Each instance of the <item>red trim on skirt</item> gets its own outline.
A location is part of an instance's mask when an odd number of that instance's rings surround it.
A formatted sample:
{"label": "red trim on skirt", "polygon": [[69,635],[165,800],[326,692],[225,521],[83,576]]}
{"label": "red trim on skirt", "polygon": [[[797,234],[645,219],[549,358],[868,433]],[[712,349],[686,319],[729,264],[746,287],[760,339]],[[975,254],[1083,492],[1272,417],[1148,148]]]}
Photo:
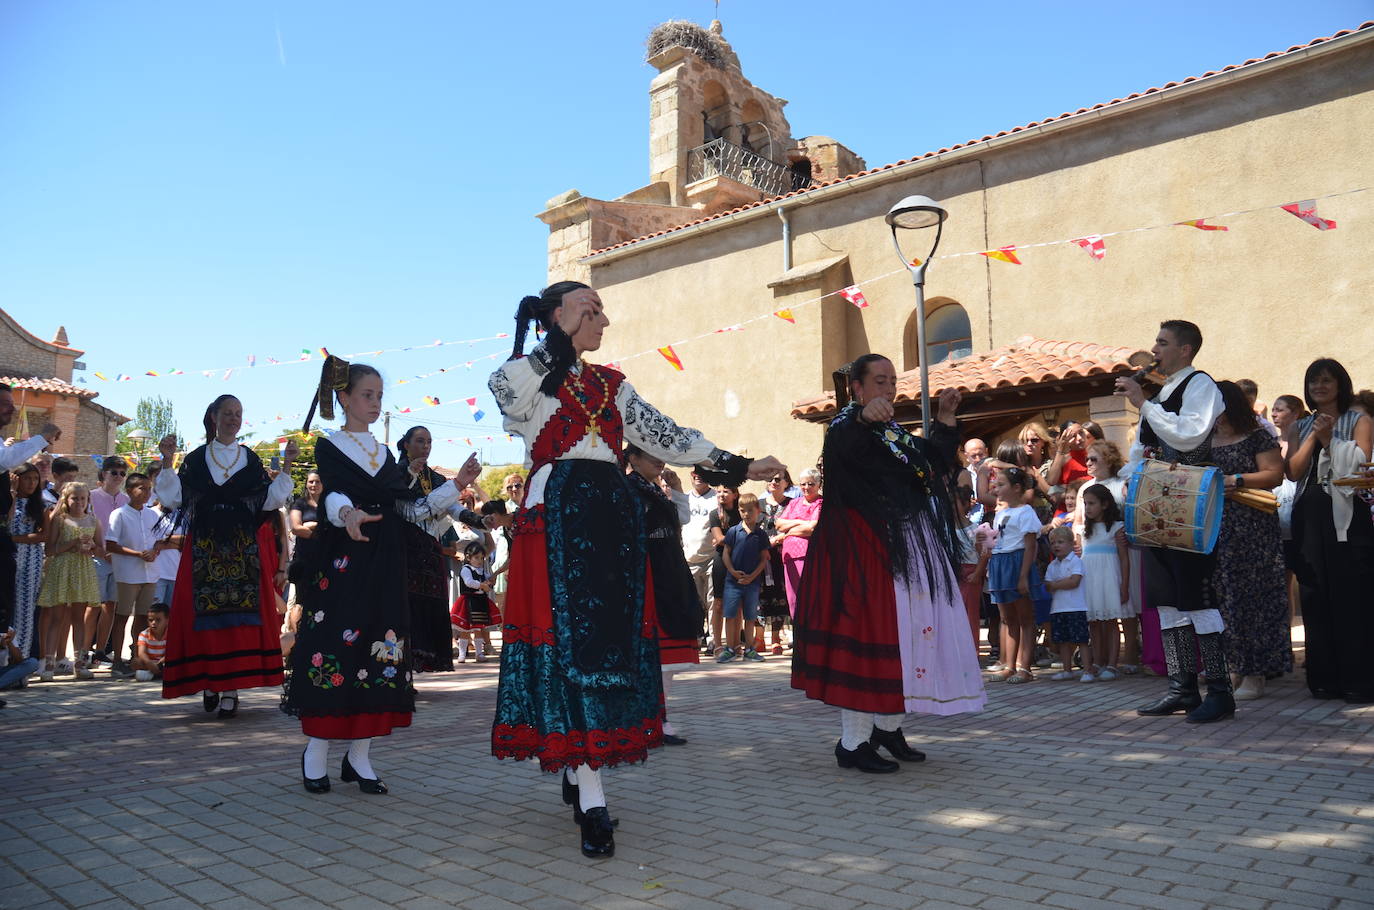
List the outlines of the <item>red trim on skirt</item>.
{"label": "red trim on skirt", "polygon": [[412,716],[411,712],[383,712],[377,713],[332,717],[301,717],[301,728],[304,735],[317,738],[345,740],[370,738],[389,734],[393,729],[411,726]]}
{"label": "red trim on skirt", "polygon": [[[807,696],[833,706],[866,712],[891,714],[905,712],[894,584],[884,543],[857,512],[851,509],[845,520],[851,538],[848,544],[852,562],[849,567],[835,567],[824,547],[813,539],[807,553],[805,574],[797,593],[791,687],[803,690]],[[832,571],[847,571],[843,589],[843,613],[832,600]]]}
{"label": "red trim on skirt", "polygon": [[[541,771],[548,772],[585,765],[592,769],[646,761],[648,749],[662,747],[663,702],[660,696],[658,715],[641,719],[632,727],[542,734],[530,724],[513,725],[493,724],[492,753],[497,759],[539,760]],[[507,642],[523,641],[537,648],[555,648],[546,538],[542,527],[515,536],[511,550],[509,584],[506,594],[502,632],[504,666]],[[643,637],[657,636],[658,622],[651,580],[646,571],[645,603],[640,632]]]}
{"label": "red trim on skirt", "polygon": [[163,698],[174,698],[206,691],[220,692],[279,686],[283,683],[283,661],[273,576],[277,569],[277,539],[270,525],[265,522],[259,525],[256,533],[260,556],[259,613],[260,625],[196,631],[193,627],[195,615],[192,586],[192,558],[182,558],[179,568],[170,612],[162,692]]}

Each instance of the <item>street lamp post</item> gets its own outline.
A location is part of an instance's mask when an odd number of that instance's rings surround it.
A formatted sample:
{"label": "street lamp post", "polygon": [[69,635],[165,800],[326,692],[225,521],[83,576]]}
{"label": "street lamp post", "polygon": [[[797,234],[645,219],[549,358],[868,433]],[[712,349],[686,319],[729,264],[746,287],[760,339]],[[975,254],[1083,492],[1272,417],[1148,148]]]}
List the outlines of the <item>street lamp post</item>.
{"label": "street lamp post", "polygon": [[143,452],[143,448],[146,441],[152,438],[152,434],[146,429],[139,428],[132,431],[127,435],[127,439],[133,442],[137,454],[141,456]]}
{"label": "street lamp post", "polygon": [[[924,195],[912,195],[902,199],[891,208],[885,217],[885,221],[891,227],[894,246],[899,257],[911,274],[916,293],[916,306],[920,380],[921,426],[923,435],[929,433],[930,419],[930,400],[928,384],[928,355],[926,339],[924,286],[926,269],[938,246],[944,220],[949,214],[939,203]],[[897,233],[898,229],[911,230],[925,229],[931,227],[936,227],[935,238],[929,252],[922,260],[909,257],[903,252]]]}

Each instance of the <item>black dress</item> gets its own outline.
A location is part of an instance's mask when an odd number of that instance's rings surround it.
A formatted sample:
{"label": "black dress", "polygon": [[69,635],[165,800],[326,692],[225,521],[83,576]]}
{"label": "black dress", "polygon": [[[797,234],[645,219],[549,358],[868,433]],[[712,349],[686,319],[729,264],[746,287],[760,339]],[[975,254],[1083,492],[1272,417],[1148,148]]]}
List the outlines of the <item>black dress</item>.
{"label": "black dress", "polygon": [[389,451],[377,475],[370,475],[326,438],[317,441],[316,459],[325,490],[346,495],[355,506],[382,519],[364,526],[365,541],[353,541],[344,529],[322,522],[313,566],[307,566],[299,600],[303,609],[283,701],[283,710],[300,718],[305,735],[319,738],[354,739],[383,735],[410,724],[414,703],[411,652],[411,614],[406,573],[407,520],[402,513],[425,507],[419,491],[407,487],[408,474],[399,467]]}
{"label": "black dress", "polygon": [[[428,529],[407,521],[404,528],[406,567],[410,614],[412,668],[414,672],[453,671],[453,649],[448,600],[449,588],[449,561],[443,553],[440,541]],[[420,476],[411,480],[411,489],[423,493],[444,484],[445,479],[427,466]]]}

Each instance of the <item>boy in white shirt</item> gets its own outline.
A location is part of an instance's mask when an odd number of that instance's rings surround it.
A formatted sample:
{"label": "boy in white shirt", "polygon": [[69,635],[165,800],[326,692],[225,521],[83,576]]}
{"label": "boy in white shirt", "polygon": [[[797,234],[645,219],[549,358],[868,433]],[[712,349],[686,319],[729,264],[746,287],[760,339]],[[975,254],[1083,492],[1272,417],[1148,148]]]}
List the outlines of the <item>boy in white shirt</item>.
{"label": "boy in white shirt", "polygon": [[106,537],[106,548],[111,557],[117,595],[113,633],[113,660],[110,672],[112,678],[131,678],[135,673],[122,658],[125,623],[132,616],[132,642],[136,644],[139,634],[146,628],[148,610],[152,603],[159,578],[156,560],[162,545],[156,529],[160,515],[146,505],[152,493],[152,483],[146,475],[136,472],[128,475],[124,486],[130,500],[112,512]]}
{"label": "boy in white shirt", "polygon": [[1045,571],[1045,588],[1053,594],[1050,619],[1052,639],[1058,647],[1063,669],[1049,678],[1059,681],[1073,679],[1075,675],[1071,670],[1074,649],[1079,648],[1083,656],[1082,682],[1096,681],[1088,647],[1089,633],[1087,614],[1087,602],[1081,585],[1084,569],[1081,558],[1073,552],[1074,541],[1072,529],[1062,526],[1051,529],[1048,538],[1054,558]]}

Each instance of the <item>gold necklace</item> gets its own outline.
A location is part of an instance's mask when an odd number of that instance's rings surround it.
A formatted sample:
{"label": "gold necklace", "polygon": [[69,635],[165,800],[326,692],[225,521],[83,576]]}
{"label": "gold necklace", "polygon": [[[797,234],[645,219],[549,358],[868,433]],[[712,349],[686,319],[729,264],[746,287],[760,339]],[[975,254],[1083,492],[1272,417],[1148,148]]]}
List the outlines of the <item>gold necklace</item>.
{"label": "gold necklace", "polygon": [[[586,417],[588,425],[588,432],[591,437],[591,447],[596,448],[601,431],[597,418],[605,408],[606,403],[606,386],[593,370],[590,375],[596,380],[601,392],[602,402],[598,407],[596,417],[586,403],[590,400],[590,395],[582,382],[579,374],[569,373],[569,378],[574,389],[573,400]],[[590,369],[585,363],[581,363],[579,373],[586,372]]]}
{"label": "gold necklace", "polygon": [[221,463],[215,455],[213,443],[206,447],[210,457],[213,462],[223,473],[223,479],[227,481],[230,477],[233,469],[236,467],[241,457],[242,447],[235,445],[235,456],[232,462],[227,466]]}
{"label": "gold necklace", "polygon": [[380,442],[374,441],[374,448],[372,452],[368,453],[362,443],[353,432],[344,429],[343,431],[355,444],[364,455],[368,457],[371,469],[375,472],[380,466],[378,461],[378,457],[382,449]]}

